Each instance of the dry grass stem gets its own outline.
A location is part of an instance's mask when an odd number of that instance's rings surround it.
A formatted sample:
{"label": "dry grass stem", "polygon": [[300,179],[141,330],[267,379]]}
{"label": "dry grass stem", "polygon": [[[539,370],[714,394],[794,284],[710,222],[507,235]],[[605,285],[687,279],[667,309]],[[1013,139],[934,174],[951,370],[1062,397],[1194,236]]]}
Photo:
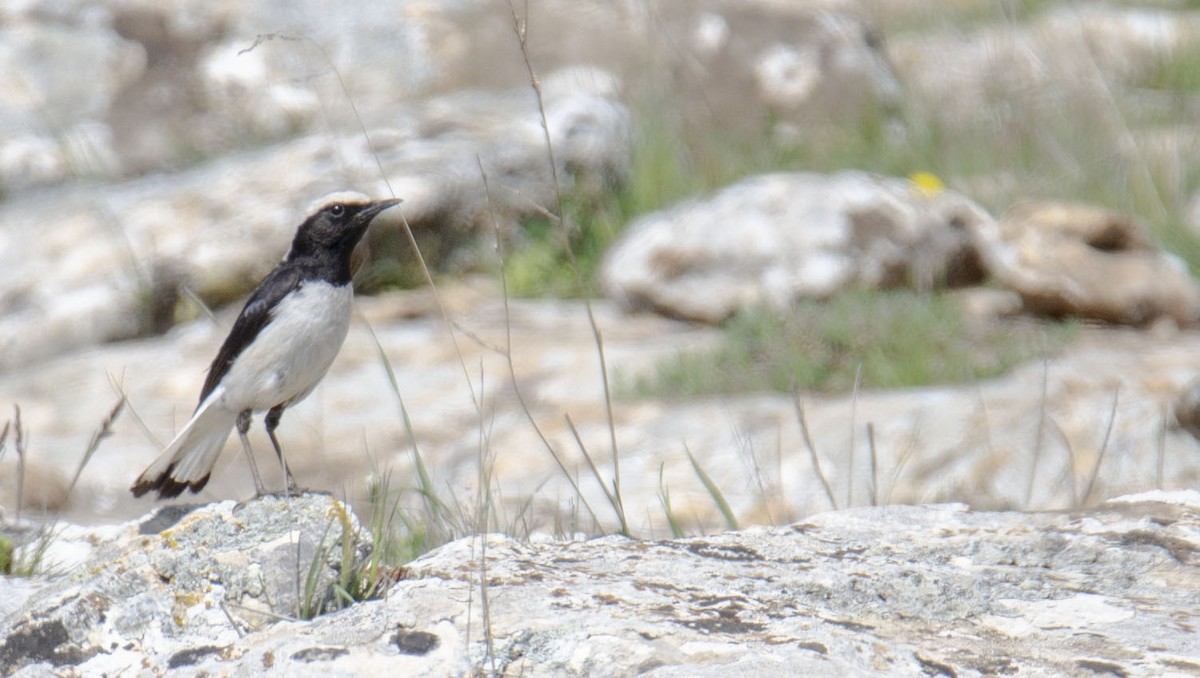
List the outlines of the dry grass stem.
{"label": "dry grass stem", "polygon": [[1032,499],[1039,462],[1044,448],[1048,398],[1048,358],[1043,354],[1042,363],[1042,376],[1040,392],[1039,411],[1033,451],[1027,481],[1024,502],[1024,507],[1029,507]]}
{"label": "dry grass stem", "polygon": [[[527,43],[527,21],[518,14],[514,0],[509,0],[513,29],[518,41],[528,76],[535,96],[556,198],[556,212],[560,217],[559,222],[563,247],[579,290],[584,290],[581,270],[570,240],[570,228],[564,216],[563,210],[564,198],[552,141],[540,81],[532,64]],[[618,502],[621,503],[620,478],[620,457],[613,408],[612,391],[608,373],[607,361],[602,334],[599,328],[590,298],[584,294],[584,305],[596,348],[604,397],[613,464],[613,490]],[[621,514],[624,528],[624,514],[622,508]],[[528,16],[528,7],[524,16]]]}
{"label": "dry grass stem", "polygon": [[1086,506],[1092,494],[1100,472],[1101,466],[1108,448],[1115,422],[1120,391],[1119,386],[1113,393],[1112,404],[1104,436],[1089,476],[1088,482],[1080,501],[1081,505]]}
{"label": "dry grass stem", "polygon": [[810,461],[814,471],[820,481],[832,509],[838,510],[838,503],[830,484],[822,468],[818,453],[813,442],[803,406],[798,390],[793,389],[793,405],[804,443],[809,455]]}

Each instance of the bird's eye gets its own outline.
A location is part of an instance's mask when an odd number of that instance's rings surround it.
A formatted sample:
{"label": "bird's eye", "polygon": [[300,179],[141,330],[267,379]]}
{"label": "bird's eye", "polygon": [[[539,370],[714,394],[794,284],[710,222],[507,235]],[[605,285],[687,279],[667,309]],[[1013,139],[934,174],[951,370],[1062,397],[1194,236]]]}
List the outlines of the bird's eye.
{"label": "bird's eye", "polygon": [[329,213],[334,217],[342,217],[345,212],[345,207],[341,204],[335,204],[329,208]]}

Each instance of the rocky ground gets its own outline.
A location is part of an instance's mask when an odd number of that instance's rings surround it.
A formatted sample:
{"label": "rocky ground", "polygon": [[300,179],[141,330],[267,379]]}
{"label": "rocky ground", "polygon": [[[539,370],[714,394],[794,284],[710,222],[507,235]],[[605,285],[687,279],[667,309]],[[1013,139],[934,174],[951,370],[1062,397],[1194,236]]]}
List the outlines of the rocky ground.
{"label": "rocky ground", "polygon": [[[383,663],[430,675],[481,670],[524,674],[762,675],[792,665],[820,674],[1190,674],[1200,670],[1188,628],[1194,597],[1196,483],[1200,480],[1200,406],[1190,383],[1200,372],[1200,288],[1190,274],[1197,218],[1195,99],[1187,57],[1200,49],[1200,13],[1168,3],[1052,3],[997,13],[992,3],[907,1],[534,3],[516,28],[507,2],[364,2],[336,13],[325,3],[80,2],[0,6],[0,427],[0,516],[22,543],[36,521],[66,521],[53,553],[67,576],[0,579],[0,667],[28,674],[177,669],[219,673],[367,671]],[[454,542],[410,565],[387,598],[309,623],[294,622],[294,581],[266,564],[321,541],[333,506],[328,497],[232,504],[253,494],[245,463],[231,443],[205,491],[172,508],[132,499],[127,487],[191,413],[206,368],[245,295],[283,252],[307,204],[327,191],[344,188],[404,198],[403,215],[437,279],[436,294],[424,285],[399,222],[369,236],[355,320],[342,354],[313,396],[286,414],[279,432],[300,483],[365,508],[382,477],[406,514],[418,520],[434,495],[458,524],[444,534],[509,533]],[[902,286],[925,292],[949,286],[969,321],[1036,337],[1047,316],[1082,320],[1076,340],[993,380],[920,389],[792,396],[772,393],[684,400],[634,398],[626,387],[663,357],[720,342],[719,322],[746,308],[786,309],[851,288]],[[573,204],[597,204],[621,186],[666,191],[667,170],[636,165],[632,144],[646,142],[647,99],[693,133],[689,171],[705,171],[704,138],[754,139],[782,147],[802,141],[813,155],[636,216],[599,265],[596,300],[504,298],[496,252],[520,252],[562,187]],[[902,152],[884,175],[850,164],[819,172],[806,164],[834,154],[839,125],[879,125],[868,155],[963,137],[992,163],[939,148],[915,167]],[[121,397],[126,404],[82,473],[75,473],[94,433]],[[617,480],[631,539],[607,537],[621,525],[605,487]],[[540,79],[538,102],[519,45],[521,30]],[[735,524],[749,530],[668,542],[672,529],[707,535]],[[1120,504],[1105,500],[1150,490],[1169,493]],[[382,279],[418,288],[380,291]],[[726,514],[698,467],[729,503]]]}
{"label": "rocky ground", "polygon": [[[678,540],[519,541],[497,535],[455,541],[405,566],[385,596],[307,621],[296,619],[306,600],[322,599],[337,576],[343,525],[353,550],[364,550],[368,536],[338,517],[338,502],[324,495],[168,508],[123,525],[96,529],[66,528],[50,554],[72,556],[72,576],[23,585],[2,602],[0,665],[23,677],[144,672],[150,675],[364,675],[680,676],[841,675],[1065,675],[1182,676],[1200,672],[1200,642],[1193,630],[1200,593],[1195,575],[1200,544],[1196,492],[1130,496],[1089,511],[1036,513],[974,512],[961,505],[869,507],[817,515],[792,525]],[[321,579],[313,594],[304,584],[316,557]]]}

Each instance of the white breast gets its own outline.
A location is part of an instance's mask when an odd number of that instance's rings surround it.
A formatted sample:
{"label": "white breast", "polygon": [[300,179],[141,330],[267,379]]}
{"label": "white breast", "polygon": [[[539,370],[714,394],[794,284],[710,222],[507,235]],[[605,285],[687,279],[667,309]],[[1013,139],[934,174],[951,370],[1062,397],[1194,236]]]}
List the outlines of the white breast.
{"label": "white breast", "polygon": [[335,286],[325,282],[309,281],[287,296],[273,309],[272,318],[255,339],[235,360],[221,383],[224,388],[223,405],[234,412],[249,409],[260,411],[285,403],[293,403],[307,396],[324,375],[336,356],[348,332],[353,294],[352,285]]}

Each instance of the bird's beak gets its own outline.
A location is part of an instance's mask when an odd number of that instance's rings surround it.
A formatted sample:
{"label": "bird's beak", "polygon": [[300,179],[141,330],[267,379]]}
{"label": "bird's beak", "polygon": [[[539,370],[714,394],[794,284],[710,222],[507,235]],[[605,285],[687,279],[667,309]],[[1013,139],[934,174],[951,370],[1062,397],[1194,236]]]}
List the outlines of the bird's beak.
{"label": "bird's beak", "polygon": [[392,207],[401,203],[402,199],[387,199],[373,202],[359,212],[358,218],[360,222],[368,224],[380,213]]}

